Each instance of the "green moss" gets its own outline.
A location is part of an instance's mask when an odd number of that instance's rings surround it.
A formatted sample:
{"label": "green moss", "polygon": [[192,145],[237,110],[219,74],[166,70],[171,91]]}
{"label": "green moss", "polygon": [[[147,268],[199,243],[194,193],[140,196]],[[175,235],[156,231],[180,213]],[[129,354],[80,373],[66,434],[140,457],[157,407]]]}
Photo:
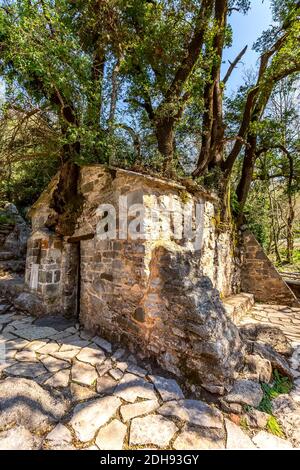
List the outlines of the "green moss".
{"label": "green moss", "polygon": [[183,204],[187,204],[190,200],[190,195],[187,191],[183,190],[181,192],[180,190],[179,196]]}

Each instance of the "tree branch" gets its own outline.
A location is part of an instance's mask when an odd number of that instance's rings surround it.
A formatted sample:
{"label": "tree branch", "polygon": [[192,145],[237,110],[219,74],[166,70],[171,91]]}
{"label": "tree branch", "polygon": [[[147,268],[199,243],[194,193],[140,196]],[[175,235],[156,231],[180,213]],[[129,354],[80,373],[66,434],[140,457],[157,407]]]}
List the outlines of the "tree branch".
{"label": "tree branch", "polygon": [[230,172],[239,153],[244,143],[244,139],[250,123],[253,109],[254,102],[259,90],[258,86],[254,87],[248,94],[246,102],[242,120],[238,135],[236,139],[235,143],[228,157],[222,166],[223,170]]}
{"label": "tree branch", "polygon": [[168,90],[164,101],[169,102],[180,95],[183,86],[195,64],[199,56],[203,46],[204,38],[206,32],[214,2],[213,0],[202,0],[201,7],[196,22],[196,27],[187,49],[186,55],[177,71],[173,80]]}
{"label": "tree branch", "polygon": [[232,63],[230,61],[230,65],[222,81],[223,81],[224,84],[226,84],[231,75],[233,71],[244,55],[246,52],[248,47],[247,44],[241,52],[240,52]]}
{"label": "tree branch", "polygon": [[123,129],[129,133],[132,138],[134,146],[136,153],[137,160],[140,160],[141,158],[141,143],[140,136],[135,132],[133,128],[125,124],[121,123],[115,125],[115,127]]}

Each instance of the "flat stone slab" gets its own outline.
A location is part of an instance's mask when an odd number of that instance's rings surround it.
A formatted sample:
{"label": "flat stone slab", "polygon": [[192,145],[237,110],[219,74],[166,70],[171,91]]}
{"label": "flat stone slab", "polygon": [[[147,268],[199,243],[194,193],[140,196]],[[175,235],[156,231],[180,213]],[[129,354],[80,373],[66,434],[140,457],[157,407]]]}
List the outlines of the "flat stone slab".
{"label": "flat stone slab", "polygon": [[82,386],[76,383],[70,383],[70,389],[73,403],[74,402],[81,401],[95,398],[99,396],[95,391],[85,386]]}
{"label": "flat stone slab", "polygon": [[71,350],[76,348],[77,347],[79,349],[83,348],[89,345],[90,343],[90,341],[81,339],[79,335],[73,335],[64,339],[63,344],[60,349],[61,352]]}
{"label": "flat stone slab", "polygon": [[147,370],[142,368],[135,364],[129,363],[127,368],[127,372],[128,372],[141,377],[144,378],[147,374],[148,373]]}
{"label": "flat stone slab", "polygon": [[59,345],[55,342],[50,342],[37,349],[40,355],[41,354],[50,354],[58,351],[59,349]]}
{"label": "flat stone slab", "polygon": [[35,436],[31,434],[29,430],[26,429],[22,426],[18,426],[7,431],[0,432],[0,450],[13,450],[17,451],[22,450],[34,450],[40,447],[41,440]]}
{"label": "flat stone slab", "polygon": [[17,361],[24,362],[22,361],[29,362],[33,362],[37,360],[36,356],[35,351],[30,350],[26,349],[22,349],[24,350],[19,351],[15,354],[15,358]]}
{"label": "flat stone slab", "polygon": [[281,450],[294,448],[290,442],[276,436],[268,433],[265,431],[260,431],[257,435],[253,437],[253,441],[256,446],[260,449],[271,450]]}
{"label": "flat stone slab", "polygon": [[15,338],[5,342],[6,351],[7,350],[12,349],[20,350],[26,347],[30,344],[28,341],[20,338]]}
{"label": "flat stone slab", "polygon": [[[91,341],[94,335],[90,332],[88,330],[84,330],[84,329],[79,331],[79,335],[82,339]],[[95,344],[91,344],[91,347],[95,347],[96,346]]]}
{"label": "flat stone slab", "polygon": [[57,332],[56,330],[50,327],[39,327],[34,325],[30,325],[30,326],[15,331],[14,334],[29,341],[50,337],[52,335],[56,334]]}
{"label": "flat stone slab", "polygon": [[235,382],[232,390],[224,398],[224,400],[230,403],[238,403],[245,404],[250,406],[257,407],[260,403],[263,397],[263,392],[261,387],[259,383],[250,380],[242,379]]}
{"label": "flat stone slab", "polygon": [[136,418],[132,420],[130,431],[130,438],[129,443],[131,446],[140,445],[156,445],[160,447],[166,447],[169,443],[178,429],[176,425],[171,421],[161,416],[157,415],[150,415],[140,418]]}
{"label": "flat stone slab", "polygon": [[121,403],[119,399],[115,397],[104,397],[80,404],[75,407],[72,417],[69,423],[74,430],[78,439],[83,442],[91,441],[95,435],[98,429],[109,421],[115,414]]}
{"label": "flat stone slab", "polygon": [[167,379],[163,377],[157,376],[152,376],[149,376],[154,385],[162,399],[164,401],[179,400],[184,398],[183,392],[177,382],[173,379]]}
{"label": "flat stone slab", "polygon": [[190,428],[189,426],[185,426],[182,432],[176,439],[172,447],[176,450],[201,450],[220,449],[224,449],[225,447],[224,441],[225,437],[223,430],[209,429],[200,429]]}
{"label": "flat stone slab", "polygon": [[18,329],[26,327],[31,324],[32,324],[32,318],[24,318],[26,319],[18,320],[14,320],[9,324],[10,326],[16,328],[14,329]]}
{"label": "flat stone slab", "polygon": [[92,365],[85,363],[77,361],[73,364],[71,371],[73,381],[84,385],[92,385],[96,380],[98,376],[98,375],[95,369]]}
{"label": "flat stone slab", "polygon": [[70,431],[67,427],[60,423],[46,436],[46,440],[47,448],[54,450],[69,450],[73,447],[72,444],[73,439],[72,435]]}
{"label": "flat stone slab", "polygon": [[111,353],[112,351],[112,347],[111,343],[104,339],[98,336],[96,336],[92,338],[92,342],[99,346],[101,348],[105,350],[106,352]]}
{"label": "flat stone slab", "polygon": [[125,353],[125,350],[122,348],[118,348],[113,354],[111,357],[111,358],[113,361],[117,361],[121,359]]}
{"label": "flat stone slab", "polygon": [[96,364],[96,369],[100,377],[101,377],[107,373],[112,367],[112,362],[110,359],[106,359],[102,364]]}
{"label": "flat stone slab", "polygon": [[4,380],[0,381],[0,430],[16,423],[20,426],[24,426],[31,431],[38,431],[42,433],[47,430],[50,424],[54,423],[62,419],[67,411],[68,405],[64,399],[45,390],[34,381],[21,378],[13,378],[9,377]]}
{"label": "flat stone slab", "polygon": [[69,363],[63,360],[60,360],[51,356],[46,355],[39,358],[40,360],[48,371],[54,373],[60,370],[66,369],[70,367]]}
{"label": "flat stone slab", "polygon": [[250,449],[254,449],[255,447],[250,437],[244,432],[242,430],[239,426],[227,419],[225,419],[225,423],[227,435],[226,449],[235,450],[239,449],[243,450]]}
{"label": "flat stone slab", "polygon": [[96,346],[95,347],[95,348],[90,347],[86,347],[82,348],[80,352],[77,356],[77,359],[83,362],[88,363],[94,366],[102,364],[106,358],[106,357],[103,351]]}
{"label": "flat stone slab", "polygon": [[39,349],[43,347],[44,346],[46,346],[49,340],[47,339],[43,339],[41,340],[36,340],[27,343],[26,349],[31,350],[37,352],[39,352]]}
{"label": "flat stone slab", "polygon": [[69,333],[66,331],[63,331],[59,332],[55,333],[57,334],[51,335],[51,340],[54,341],[60,341],[60,342],[64,340],[69,337],[70,337],[70,333]]}
{"label": "flat stone slab", "polygon": [[147,400],[143,401],[127,405],[121,406],[120,411],[121,416],[123,421],[126,422],[132,419],[133,418],[147,414],[152,412],[156,410],[159,406],[159,404],[157,400]]}
{"label": "flat stone slab", "polygon": [[62,331],[67,329],[67,328],[71,327],[75,324],[75,320],[73,319],[68,319],[62,316],[58,315],[48,315],[46,316],[35,320],[34,324],[41,327],[49,327],[53,328],[58,331]]}
{"label": "flat stone slab", "polygon": [[34,379],[39,385],[43,385],[52,375],[50,372],[46,372],[46,373],[39,376]]}
{"label": "flat stone slab", "polygon": [[41,363],[37,362],[33,363],[34,362],[20,362],[18,363],[13,365],[7,368],[6,371],[7,374],[19,377],[34,378],[35,378],[47,372],[47,371]]}
{"label": "flat stone slab", "polygon": [[71,363],[73,358],[78,354],[78,349],[70,349],[72,350],[64,351],[60,351],[52,353],[50,355],[58,359],[66,361],[70,363]]}
{"label": "flat stone slab", "polygon": [[127,369],[128,367],[128,363],[124,361],[120,362],[118,362],[114,365],[116,365],[116,369],[119,370],[124,373]]}
{"label": "flat stone slab", "polygon": [[115,379],[108,375],[103,375],[105,376],[99,377],[97,378],[96,387],[97,392],[101,395],[112,395],[118,383]]}
{"label": "flat stone slab", "polygon": [[0,325],[3,324],[9,323],[14,315],[13,313],[10,313],[6,314],[1,314],[0,317]]}
{"label": "flat stone slab", "polygon": [[138,377],[132,374],[125,374],[114,391],[114,395],[119,397],[128,402],[133,403],[135,402],[137,398],[152,399],[157,399],[155,394],[153,385]]}
{"label": "flat stone slab", "polygon": [[127,427],[117,419],[115,419],[105,426],[101,428],[98,434],[96,439],[96,443],[100,450],[122,450],[123,448],[124,441],[127,431]]}
{"label": "flat stone slab", "polygon": [[115,369],[110,369],[109,371],[109,375],[116,381],[118,381],[123,377],[124,373],[120,370],[117,368],[113,368]]}
{"label": "flat stone slab", "polygon": [[158,412],[164,416],[171,416],[190,423],[197,426],[213,428],[219,429],[223,427],[222,418],[222,413],[218,410],[201,401],[197,400],[180,400],[178,401],[172,401],[164,404],[159,408]]}
{"label": "flat stone slab", "polygon": [[64,388],[68,386],[70,378],[70,370],[62,370],[57,372],[44,382],[45,385],[56,388]]}
{"label": "flat stone slab", "polygon": [[15,338],[17,337],[12,334],[11,333],[2,331],[0,335],[0,343],[2,343],[10,340],[17,339]]}

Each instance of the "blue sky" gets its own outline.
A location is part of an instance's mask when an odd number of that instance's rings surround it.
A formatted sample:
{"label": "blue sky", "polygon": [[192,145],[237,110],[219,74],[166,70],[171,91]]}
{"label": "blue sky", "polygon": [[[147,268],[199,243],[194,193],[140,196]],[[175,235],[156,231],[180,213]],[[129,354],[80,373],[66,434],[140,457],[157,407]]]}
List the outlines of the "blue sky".
{"label": "blue sky", "polygon": [[246,45],[248,45],[248,49],[241,62],[233,72],[228,83],[228,91],[229,93],[236,90],[243,82],[243,70],[257,65],[258,55],[252,48],[253,43],[259,38],[262,32],[267,29],[272,22],[270,0],[251,0],[251,9],[246,16],[236,12],[231,15],[229,21],[233,29],[233,43],[231,48],[226,50],[224,54],[224,59],[227,63],[223,65],[224,74],[228,68],[228,60],[233,61],[238,54],[244,47]]}
{"label": "blue sky", "polygon": [[[239,65],[233,72],[227,86],[228,93],[230,93],[236,90],[243,82],[243,70],[249,68],[256,66],[258,58],[258,54],[252,50],[252,45],[261,34],[272,23],[270,0],[251,0],[251,9],[247,15],[243,15],[234,11],[230,18],[230,23],[233,29],[233,43],[231,48],[226,50],[224,54],[224,59],[227,63],[223,65],[223,75],[226,71],[228,66],[228,60],[233,60],[246,44],[248,45],[248,49],[242,61]],[[3,92],[3,84],[0,78],[0,97]]]}

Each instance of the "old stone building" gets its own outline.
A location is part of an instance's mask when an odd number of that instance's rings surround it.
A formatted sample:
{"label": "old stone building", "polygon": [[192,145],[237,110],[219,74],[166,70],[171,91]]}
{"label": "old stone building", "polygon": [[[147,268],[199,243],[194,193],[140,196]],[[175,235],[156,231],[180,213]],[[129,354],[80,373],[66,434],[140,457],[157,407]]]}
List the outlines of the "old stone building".
{"label": "old stone building", "polygon": [[[50,205],[51,195],[57,183],[56,177],[31,210],[32,232],[28,245],[26,272],[26,286],[42,300],[40,314],[59,313],[77,316],[85,327],[111,340],[115,339],[126,344],[132,349],[154,358],[165,368],[176,375],[186,376],[190,381],[200,383],[210,391],[222,393],[241,365],[242,348],[237,328],[234,323],[234,307],[226,309],[222,303],[245,287],[251,293],[251,282],[267,282],[272,275],[270,269],[260,270],[262,249],[248,247],[246,234],[242,257],[237,240],[237,235],[219,222],[217,198],[203,191],[191,195],[179,184],[123,170],[94,165],[81,168],[80,190],[84,198],[84,207],[72,237],[61,238],[46,228],[46,223],[52,212]],[[288,287],[285,292],[285,303],[297,301]],[[241,264],[257,268],[251,271],[252,281],[247,282],[247,274]],[[272,285],[276,291],[275,280]]]}

